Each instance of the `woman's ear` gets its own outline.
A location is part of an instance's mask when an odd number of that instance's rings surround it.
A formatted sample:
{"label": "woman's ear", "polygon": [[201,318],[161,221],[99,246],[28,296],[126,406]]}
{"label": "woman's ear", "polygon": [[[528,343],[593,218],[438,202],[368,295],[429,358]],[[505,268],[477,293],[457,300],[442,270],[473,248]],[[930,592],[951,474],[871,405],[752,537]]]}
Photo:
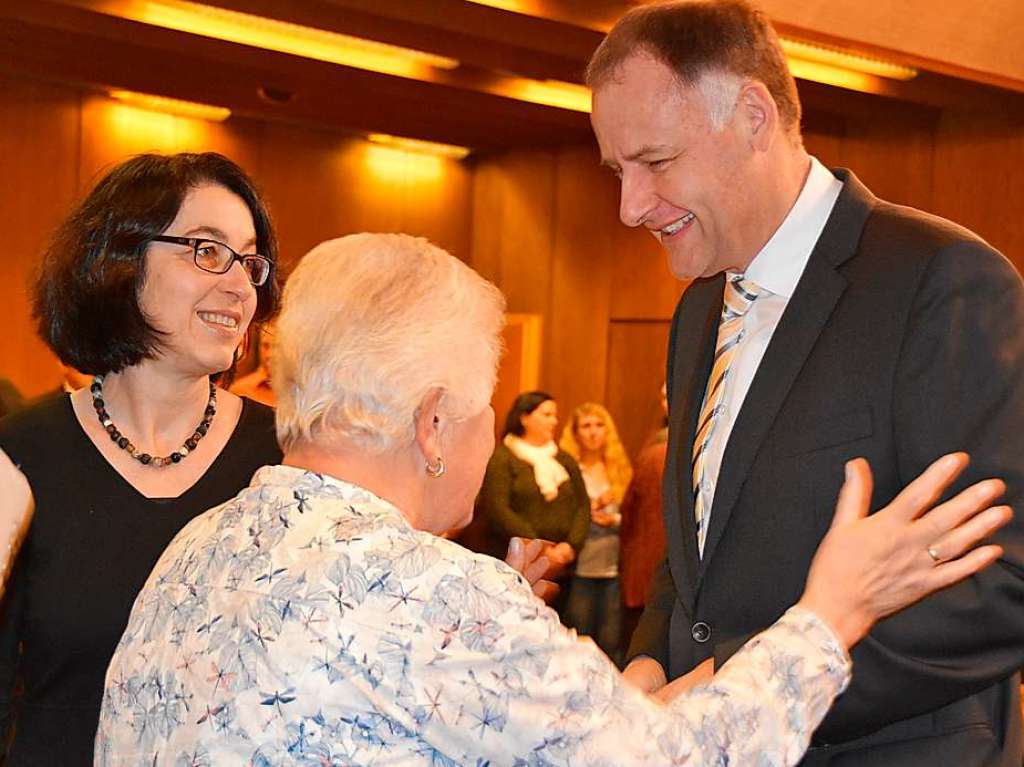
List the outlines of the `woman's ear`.
{"label": "woman's ear", "polygon": [[438,457],[443,457],[440,453],[439,426],[438,406],[444,394],[444,390],[440,387],[432,387],[424,397],[414,414],[415,432],[415,441],[427,463],[434,464]]}

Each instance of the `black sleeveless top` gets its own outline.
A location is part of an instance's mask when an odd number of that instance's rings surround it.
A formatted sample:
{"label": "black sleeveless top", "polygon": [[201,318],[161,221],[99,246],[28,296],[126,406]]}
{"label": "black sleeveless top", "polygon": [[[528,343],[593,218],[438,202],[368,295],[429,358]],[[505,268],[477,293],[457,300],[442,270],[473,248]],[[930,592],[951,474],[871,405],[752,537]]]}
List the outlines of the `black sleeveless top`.
{"label": "black sleeveless top", "polygon": [[238,494],[260,466],[280,463],[282,456],[275,439],[272,409],[246,399],[235,431],[205,474],[177,499],[147,499],[121,477],[96,448],[78,423],[68,395],[59,396],[0,421],[0,446],[27,477],[36,505],[31,527],[13,571],[0,616],[0,738],[14,725],[14,740],[4,764],[73,767],[92,764],[93,746],[107,666],[126,624],[133,602],[159,557],[176,533],[192,518]]}

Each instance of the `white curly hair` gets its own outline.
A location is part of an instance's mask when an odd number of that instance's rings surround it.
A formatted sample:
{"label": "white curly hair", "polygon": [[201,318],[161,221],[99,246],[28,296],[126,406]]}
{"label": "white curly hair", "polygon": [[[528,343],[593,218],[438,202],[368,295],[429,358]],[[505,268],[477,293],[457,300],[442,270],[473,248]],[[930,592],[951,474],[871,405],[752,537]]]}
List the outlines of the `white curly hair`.
{"label": "white curly hair", "polygon": [[305,255],[287,281],[272,346],[272,382],[277,398],[277,435],[285,452],[298,443],[344,444],[377,454],[413,443],[415,412],[429,390],[439,386],[444,392],[438,411],[455,420],[472,417],[488,405],[493,391],[500,354],[505,301],[499,290],[463,263],[426,240],[405,235],[360,233],[324,242]]}

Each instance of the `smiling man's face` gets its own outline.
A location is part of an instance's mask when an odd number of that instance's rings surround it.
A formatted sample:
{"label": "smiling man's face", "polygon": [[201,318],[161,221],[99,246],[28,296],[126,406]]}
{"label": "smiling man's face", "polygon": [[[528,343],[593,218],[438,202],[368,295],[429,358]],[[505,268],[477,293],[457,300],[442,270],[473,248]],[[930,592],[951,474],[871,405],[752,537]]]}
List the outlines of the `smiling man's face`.
{"label": "smiling man's face", "polygon": [[741,110],[734,110],[719,130],[712,125],[702,91],[682,85],[668,66],[644,53],[627,58],[616,70],[613,77],[593,91],[592,124],[601,150],[602,162],[616,172],[621,182],[620,218],[628,227],[644,226],[657,237],[667,252],[671,271],[679,278],[710,276],[728,269],[743,270],[762,245],[756,204],[757,186],[750,143],[746,140]]}

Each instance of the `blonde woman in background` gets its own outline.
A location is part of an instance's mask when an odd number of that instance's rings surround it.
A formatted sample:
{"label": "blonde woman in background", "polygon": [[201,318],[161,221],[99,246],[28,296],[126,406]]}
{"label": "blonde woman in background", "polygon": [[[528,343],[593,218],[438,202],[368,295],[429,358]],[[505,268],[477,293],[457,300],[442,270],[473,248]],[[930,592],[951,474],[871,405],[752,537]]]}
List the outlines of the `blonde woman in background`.
{"label": "blonde woman in background", "polygon": [[609,656],[618,663],[621,658],[621,597],[619,583],[619,530],[621,521],[620,506],[632,476],[632,469],[610,414],[602,405],[589,402],[577,407],[565,427],[560,442],[561,448],[576,459],[579,464],[591,505],[589,533],[579,554],[576,569],[570,587],[565,617],[567,623],[581,633],[592,637]]}

